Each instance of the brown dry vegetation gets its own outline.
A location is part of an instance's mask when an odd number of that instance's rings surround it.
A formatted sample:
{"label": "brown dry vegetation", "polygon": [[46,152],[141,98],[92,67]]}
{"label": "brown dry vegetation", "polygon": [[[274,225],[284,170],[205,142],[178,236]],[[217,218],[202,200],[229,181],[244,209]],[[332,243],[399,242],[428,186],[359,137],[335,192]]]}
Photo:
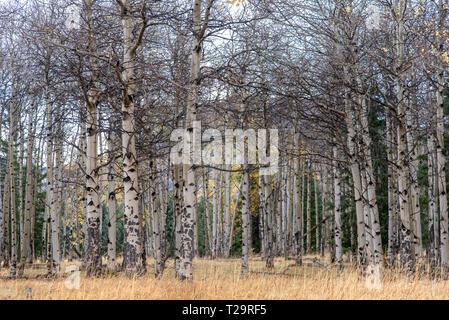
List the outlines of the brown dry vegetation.
{"label": "brown dry vegetation", "polygon": [[[275,259],[275,269],[268,272],[264,267],[264,262],[258,257],[253,257],[250,262],[252,273],[247,279],[240,277],[240,259],[218,259],[214,260],[194,259],[194,282],[181,282],[175,279],[171,260],[162,279],[158,280],[154,278],[149,260],[148,275],[135,279],[128,279],[120,274],[111,274],[101,278],[87,279],[81,272],[80,288],[71,290],[66,287],[64,278],[55,280],[41,279],[34,279],[36,275],[46,273],[44,268],[28,268],[24,274],[31,279],[0,279],[0,299],[26,299],[26,288],[32,288],[32,299],[39,299],[207,299],[356,299],[449,299],[449,280],[430,280],[426,277],[407,278],[394,271],[385,270],[380,289],[370,289],[365,280],[360,279],[356,270],[347,265],[341,277],[337,275],[334,267],[330,273],[324,268],[307,260],[302,267],[295,266],[293,261],[286,261],[281,258]],[[70,262],[64,261],[62,271],[71,264],[79,265],[79,262]],[[0,276],[6,277],[8,270],[2,268]]]}

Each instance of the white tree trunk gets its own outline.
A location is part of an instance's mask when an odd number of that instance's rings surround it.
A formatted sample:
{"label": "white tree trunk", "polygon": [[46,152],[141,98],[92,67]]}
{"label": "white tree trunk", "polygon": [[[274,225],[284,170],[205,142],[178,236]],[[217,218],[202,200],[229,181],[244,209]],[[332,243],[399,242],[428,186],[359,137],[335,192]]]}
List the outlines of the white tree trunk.
{"label": "white tree trunk", "polygon": [[[300,198],[301,187],[300,182],[303,175],[303,168],[305,164],[302,160],[301,155],[299,157],[295,157],[294,162],[294,193],[293,191],[294,199],[293,198],[294,206],[294,215],[296,218],[295,243],[296,253],[296,264],[302,265],[302,244],[303,236],[302,223],[303,225],[302,218],[303,220],[302,202]],[[295,139],[294,144],[297,149],[301,152],[300,148],[299,134],[295,134]]]}
{"label": "white tree trunk", "polygon": [[32,161],[33,155],[33,145],[34,141],[33,136],[33,123],[34,105],[33,101],[30,110],[28,117],[28,123],[27,130],[28,134],[27,141],[27,148],[26,171],[26,179],[25,202],[24,229],[23,250],[21,253],[21,264],[19,273],[23,273],[25,267],[25,263],[31,260],[32,253],[31,242],[31,219],[32,209],[34,201],[33,193],[33,165]]}
{"label": "white tree trunk", "polygon": [[412,123],[411,114],[408,112],[406,121],[407,123],[407,145],[409,152],[410,176],[411,179],[410,184],[410,197],[411,217],[413,234],[414,250],[415,256],[415,260],[417,260],[421,254],[422,250],[421,218],[421,213],[419,201],[420,195],[420,189],[418,185],[418,179],[417,174],[419,162],[418,160],[417,147],[414,140],[412,132]]}
{"label": "white tree trunk", "polygon": [[[10,256],[11,269],[10,276],[16,276],[17,266],[17,237],[16,224],[17,226],[16,217],[16,182],[15,159],[16,130],[17,109],[16,105],[17,101],[13,101],[10,105],[9,120],[9,134],[8,157],[8,176],[10,192],[10,212],[11,226],[10,230],[11,238],[11,258]],[[13,92],[12,96],[14,96],[14,87]]]}
{"label": "white tree trunk", "polygon": [[334,144],[333,149],[333,155],[334,161],[333,165],[334,177],[334,204],[335,226],[335,238],[336,256],[336,260],[338,267],[339,274],[343,268],[342,255],[342,237],[341,214],[341,193],[340,174],[339,169],[340,165],[338,159],[339,159],[338,154],[337,148]]}
{"label": "white tree trunk", "polygon": [[115,166],[115,160],[114,145],[116,141],[115,133],[111,130],[108,136],[108,154],[109,160],[107,180],[108,180],[108,216],[109,220],[108,229],[108,254],[107,267],[113,271],[116,267],[116,236],[117,228],[116,224],[117,220],[116,211],[116,188],[115,177],[116,173]]}
{"label": "white tree trunk", "polygon": [[[145,271],[145,266],[143,260],[143,255],[142,228],[141,224],[142,218],[142,213],[139,209],[139,203],[140,195],[139,188],[135,130],[135,95],[136,91],[135,76],[136,50],[139,43],[140,39],[135,39],[133,32],[135,25],[132,14],[129,0],[121,0],[121,19],[123,31],[124,49],[122,78],[125,85],[122,106],[122,147],[123,165],[124,227],[124,259],[123,264],[126,276],[131,277],[135,275],[142,275]],[[140,29],[142,34],[144,29]]]}
{"label": "white tree trunk", "polygon": [[397,232],[398,226],[397,227],[398,217],[397,187],[396,174],[392,164],[396,161],[394,146],[394,142],[393,119],[391,113],[387,111],[386,124],[387,137],[386,137],[388,168],[388,239],[388,244],[387,259],[390,266],[394,265],[396,259],[397,253],[398,236]]}
{"label": "white tree trunk", "polygon": [[439,221],[435,219],[437,216],[437,205],[436,200],[437,190],[435,170],[435,157],[434,136],[430,131],[427,136],[428,160],[428,231],[429,251],[428,249],[429,257],[429,261],[433,270],[436,264],[436,260],[438,256],[438,250],[435,231],[439,230],[435,228]]}
{"label": "white tree trunk", "polygon": [[405,121],[408,111],[408,106],[404,103],[406,95],[405,90],[405,74],[402,70],[405,56],[404,39],[404,12],[406,4],[406,0],[399,0],[396,7],[398,8],[397,27],[397,31],[395,39],[397,54],[397,58],[396,71],[399,73],[396,79],[397,93],[397,112],[398,126],[397,131],[398,153],[397,161],[398,175],[398,186],[401,239],[400,247],[401,259],[401,267],[404,269],[412,269],[413,258],[412,254],[411,223],[409,207],[409,196],[407,183],[408,171],[409,171],[407,157],[408,152],[406,138],[406,126]]}

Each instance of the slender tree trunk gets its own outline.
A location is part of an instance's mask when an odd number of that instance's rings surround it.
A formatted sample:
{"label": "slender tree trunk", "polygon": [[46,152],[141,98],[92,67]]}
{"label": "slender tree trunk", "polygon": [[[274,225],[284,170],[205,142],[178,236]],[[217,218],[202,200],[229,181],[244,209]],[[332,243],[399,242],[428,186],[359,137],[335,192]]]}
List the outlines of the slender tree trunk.
{"label": "slender tree trunk", "polygon": [[116,221],[117,223],[116,208],[116,190],[115,177],[116,173],[115,166],[115,160],[116,156],[114,152],[114,145],[116,141],[115,133],[111,130],[108,136],[108,154],[109,158],[108,175],[108,216],[109,220],[108,229],[108,254],[107,267],[113,271],[116,267],[116,246],[117,228]]}
{"label": "slender tree trunk", "polygon": [[259,222],[258,220],[259,225],[258,227],[259,229],[260,249],[261,255],[261,257],[264,261],[266,258],[266,241],[265,230],[266,232],[265,225],[265,212],[264,214],[265,209],[264,200],[265,202],[264,191],[264,183],[263,178],[259,173],[258,180],[258,184],[259,206]]}
{"label": "slender tree trunk", "polygon": [[[225,171],[223,175],[224,175],[224,216],[223,233],[224,231],[223,238],[223,248],[224,246],[223,256],[227,259],[230,255],[229,247],[230,237],[230,198],[231,190],[230,184],[231,176],[230,171]],[[230,170],[232,166],[228,165],[225,165],[225,170]]]}
{"label": "slender tree trunk", "polygon": [[86,109],[84,106],[81,108],[80,119],[81,123],[80,146],[80,151],[79,164],[78,164],[81,169],[81,181],[83,181],[82,190],[82,195],[81,199],[82,207],[81,213],[82,221],[82,225],[81,232],[78,233],[78,239],[81,243],[82,238],[82,247],[83,251],[82,256],[83,263],[82,265],[83,269],[86,269],[87,257],[88,236],[87,227],[87,201],[86,203],[87,195],[86,186],[87,180],[83,177],[85,177],[87,165],[86,161],[87,155],[87,128]]}
{"label": "slender tree trunk", "polygon": [[32,208],[34,203],[33,190],[33,168],[32,164],[33,152],[33,145],[34,141],[33,136],[33,122],[34,102],[33,102],[30,110],[27,129],[28,133],[27,144],[26,176],[25,214],[24,225],[24,231],[23,248],[21,254],[21,264],[19,272],[19,275],[23,275],[24,268],[26,262],[31,260],[32,255],[31,238],[31,220]]}
{"label": "slender tree trunk", "polygon": [[[20,243],[20,259],[18,269],[18,274],[19,276],[23,275],[22,266],[22,261],[26,260],[21,258],[24,252],[25,228],[25,212],[23,203],[24,199],[23,188],[24,175],[25,175],[23,162],[24,154],[24,147],[25,143],[23,126],[22,121],[18,118],[19,143],[18,172],[18,204],[17,209],[19,217]],[[19,108],[17,112],[20,116],[22,112],[22,108]]]}
{"label": "slender tree trunk", "polygon": [[319,232],[319,223],[320,219],[319,215],[318,194],[318,190],[317,185],[318,183],[316,178],[313,182],[314,182],[314,189],[315,209],[315,252],[319,252],[320,245],[319,240],[320,239]]}
{"label": "slender tree trunk", "polygon": [[[37,155],[36,164],[36,169],[34,170],[33,181],[34,188],[33,189],[33,198],[31,212],[31,243],[30,243],[32,255],[31,255],[29,263],[32,263],[36,258],[35,232],[36,212],[37,199],[40,188],[39,180],[40,174],[40,170],[43,166],[42,156],[43,150],[41,150],[42,138],[39,138],[38,147],[36,151]],[[43,120],[41,132],[44,132],[45,128],[45,120]],[[45,229],[45,223],[43,223],[43,229]],[[37,131],[35,126],[35,134]],[[38,114],[36,111],[36,116]],[[37,121],[34,122],[37,123]]]}
{"label": "slender tree trunk", "polygon": [[206,170],[203,169],[202,176],[203,191],[204,207],[204,214],[203,212],[204,220],[204,239],[205,249],[206,255],[210,257],[211,255],[211,250],[210,239],[211,235],[210,228],[210,220],[209,222],[210,216],[209,208],[208,193],[208,182]]}
{"label": "slender tree trunk", "polygon": [[307,165],[307,227],[306,231],[307,233],[307,253],[310,254],[311,252],[311,241],[312,237],[311,236],[311,177],[312,179],[311,173],[311,169],[310,160]]}
{"label": "slender tree trunk", "polygon": [[265,229],[266,245],[265,243],[266,251],[266,267],[270,269],[275,267],[274,266],[273,239],[273,209],[271,205],[272,203],[272,197],[271,176],[263,176],[264,188],[264,193],[263,191],[264,199],[264,211],[265,215],[264,219],[266,228]]}
{"label": "slender tree trunk", "polygon": [[87,108],[88,109],[87,118],[87,129],[86,176],[86,211],[87,237],[86,267],[88,276],[98,276],[101,271],[101,248],[100,243],[101,239],[100,222],[100,217],[101,211],[99,193],[100,193],[98,179],[99,181],[97,166],[97,105],[96,101],[90,101]]}
{"label": "slender tree trunk", "polygon": [[420,195],[420,189],[418,185],[418,179],[417,174],[419,162],[418,160],[417,147],[414,140],[412,132],[412,121],[411,117],[412,115],[408,112],[406,121],[407,123],[407,145],[409,152],[410,176],[410,194],[411,218],[413,230],[413,237],[415,257],[416,262],[421,254],[422,248],[421,219],[421,213],[419,201]]}
{"label": "slender tree trunk", "polygon": [[[441,265],[444,273],[449,272],[449,247],[448,224],[448,209],[446,183],[446,171],[445,173],[446,159],[444,153],[444,134],[445,130],[444,125],[444,86],[445,82],[444,75],[444,70],[441,66],[438,74],[437,85],[436,120],[436,167],[438,179],[439,200],[440,220],[440,249]],[[439,7],[440,19],[438,27],[441,34],[443,34],[444,25],[447,14],[447,4],[444,4],[442,0],[439,0]],[[440,39],[439,50],[443,50],[443,40]]]}
{"label": "slender tree trunk", "polygon": [[388,243],[387,259],[390,266],[394,266],[397,254],[397,241],[398,237],[397,230],[398,213],[397,208],[397,184],[395,171],[393,168],[393,164],[396,160],[394,146],[394,142],[393,119],[391,113],[387,111],[386,123],[387,139],[386,143],[387,147],[388,173]]}
{"label": "slender tree trunk", "polygon": [[372,217],[367,194],[368,193],[366,173],[365,170],[361,170],[362,193],[363,201],[364,218],[365,228],[365,235],[366,233],[365,242],[365,255],[364,259],[366,264],[371,265],[374,260],[374,242],[373,237],[374,237],[372,225]]}
{"label": "slender tree trunk", "polygon": [[246,151],[244,157],[243,173],[242,180],[243,178],[242,203],[242,231],[243,229],[242,236],[242,262],[241,271],[243,275],[247,275],[249,271],[248,260],[249,252],[249,243],[248,238],[249,228],[250,200],[249,176],[248,169],[248,165],[246,164],[247,160],[247,156]]}
{"label": "slender tree trunk", "polygon": [[[5,216],[5,212],[3,211],[4,203],[6,202],[4,197],[3,197],[6,190],[4,189],[5,185],[5,181],[0,179],[0,266],[5,257],[6,249],[4,243],[5,239],[8,237],[5,233],[5,223],[6,225]],[[4,113],[6,107],[3,103],[0,110],[0,141],[2,141],[2,129]],[[3,171],[3,165],[1,165],[0,170]],[[6,175],[5,173],[5,180],[6,180],[7,173]]]}
{"label": "slender tree trunk", "polygon": [[435,156],[434,139],[433,135],[430,131],[427,136],[428,160],[428,223],[428,238],[429,244],[428,251],[429,257],[428,257],[432,272],[436,265],[436,259],[438,255],[436,242],[435,235],[435,224],[439,223],[435,218],[437,214],[436,193],[435,173],[435,169],[434,165],[435,161]]}
{"label": "slender tree trunk", "polygon": [[288,209],[289,199],[288,201],[289,193],[288,195],[289,183],[290,179],[288,178],[289,170],[288,163],[288,159],[285,160],[285,165],[283,171],[283,184],[282,197],[283,201],[282,212],[282,232],[283,250],[284,258],[287,259],[288,255],[288,240],[287,235],[288,225],[287,227],[288,219],[287,220],[288,213]]}
{"label": "slender tree trunk", "polygon": [[161,204],[160,199],[158,193],[157,186],[159,183],[158,178],[157,180],[155,174],[156,169],[153,161],[150,161],[150,181],[152,190],[151,194],[152,212],[152,220],[154,253],[155,261],[154,265],[156,277],[161,277],[163,272],[162,267],[162,259],[161,236],[161,232],[160,228],[161,224],[160,220],[161,216]]}
{"label": "slender tree trunk", "polygon": [[[3,221],[3,230],[4,238],[2,243],[3,249],[2,247],[3,256],[2,261],[3,259],[3,267],[7,268],[10,264],[10,236],[9,238],[10,232],[10,184],[9,165],[7,165],[7,171],[5,177],[5,182],[3,198],[3,214],[4,212]],[[44,230],[45,228],[45,222],[44,224]],[[9,164],[9,158],[8,161]]]}
{"label": "slender tree trunk", "polygon": [[[325,193],[326,187],[326,179],[325,181],[326,175],[325,170],[322,169],[321,174],[321,189],[322,209],[322,219],[327,218],[327,214],[326,191]],[[325,223],[321,224],[321,243],[320,252],[322,257],[324,257],[325,252],[326,234],[326,227],[327,221],[326,219]]]}
{"label": "slender tree trunk", "polygon": [[8,163],[8,176],[10,191],[10,200],[11,238],[11,256],[10,261],[11,265],[11,269],[10,276],[16,276],[17,262],[17,227],[16,223],[17,219],[16,212],[16,182],[15,159],[16,129],[17,117],[16,101],[13,101],[10,105],[10,114],[9,121],[10,125],[9,136]]}
{"label": "slender tree trunk", "polygon": [[212,257],[214,260],[217,256],[218,240],[218,215],[219,207],[218,209],[219,203],[219,173],[216,169],[213,172],[213,193],[212,226]]}
{"label": "slender tree trunk", "polygon": [[[294,208],[295,212],[294,215],[296,218],[295,242],[296,254],[296,265],[302,265],[302,244],[303,238],[302,221],[303,217],[302,212],[302,201],[300,201],[300,195],[301,189],[300,180],[303,175],[303,167],[305,166],[300,155],[299,157],[295,157],[294,162],[294,175],[295,173],[294,182]],[[295,134],[295,141],[294,145],[300,150],[301,148],[299,138],[299,134]]]}
{"label": "slender tree trunk", "polygon": [[[182,166],[176,165],[174,171],[175,180],[174,187],[175,185],[174,196],[174,203],[175,239],[175,265],[176,277],[179,277],[179,266],[181,259],[181,249],[182,251],[181,240],[182,232],[183,232],[181,220],[182,215],[183,197],[183,190],[182,185],[184,184],[182,172]],[[212,244],[210,241],[209,246],[210,250],[212,250]],[[209,231],[209,235],[211,234]],[[209,216],[206,217],[209,218]]]}
{"label": "slender tree trunk", "polygon": [[278,174],[277,182],[276,197],[277,207],[275,220],[276,244],[276,250],[275,254],[278,255],[281,253],[282,245],[282,223],[281,225],[282,219],[283,202],[282,193],[282,185],[283,181],[282,172],[281,170]]}
{"label": "slender tree trunk", "polygon": [[340,274],[343,268],[342,255],[342,238],[341,215],[341,190],[339,166],[338,157],[338,153],[337,148],[334,144],[333,148],[334,168],[334,201],[335,229],[334,233],[335,233],[336,260],[338,267],[338,271]]}
{"label": "slender tree trunk", "polygon": [[[61,208],[60,187],[61,172],[62,150],[62,140],[60,126],[60,121],[57,125],[56,136],[53,142],[54,144],[53,152],[55,153],[55,169],[53,173],[53,184],[52,207],[50,211],[51,224],[52,236],[52,250],[53,268],[56,275],[60,274],[60,260],[61,256],[60,247],[60,230]],[[60,107],[58,106],[57,114],[61,113],[60,112]]]}

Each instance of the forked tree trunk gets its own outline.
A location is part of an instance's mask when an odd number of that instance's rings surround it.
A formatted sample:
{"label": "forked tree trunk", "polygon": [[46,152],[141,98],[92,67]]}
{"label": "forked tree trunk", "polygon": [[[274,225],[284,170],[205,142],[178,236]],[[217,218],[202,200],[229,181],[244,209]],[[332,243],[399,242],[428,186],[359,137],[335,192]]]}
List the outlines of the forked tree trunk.
{"label": "forked tree trunk", "polygon": [[380,226],[380,222],[376,194],[376,182],[374,174],[371,151],[372,141],[369,132],[369,128],[368,117],[369,107],[364,97],[360,97],[360,102],[362,109],[360,113],[362,138],[364,150],[363,150],[365,157],[365,168],[367,183],[367,196],[368,204],[370,209],[372,229],[371,230],[374,249],[373,256],[373,263],[377,265],[381,262],[383,255]]}

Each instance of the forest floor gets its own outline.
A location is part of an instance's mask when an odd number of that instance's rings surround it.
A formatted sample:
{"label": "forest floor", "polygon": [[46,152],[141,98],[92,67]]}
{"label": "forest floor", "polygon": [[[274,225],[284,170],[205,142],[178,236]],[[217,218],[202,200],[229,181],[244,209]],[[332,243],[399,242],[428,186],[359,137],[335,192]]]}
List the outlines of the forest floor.
{"label": "forest floor", "polygon": [[[147,275],[134,279],[128,279],[119,273],[105,276],[101,278],[86,278],[84,272],[79,273],[79,288],[73,274],[68,278],[68,273],[56,280],[42,279],[35,279],[37,275],[45,275],[45,268],[43,264],[26,269],[25,274],[29,279],[5,279],[10,271],[6,269],[0,269],[0,299],[28,299],[31,291],[32,299],[180,299],[218,299],[281,299],[285,300],[300,299],[449,299],[449,280],[430,280],[425,277],[408,278],[395,271],[384,271],[381,279],[369,282],[360,278],[356,270],[347,265],[339,277],[334,266],[329,270],[312,261],[313,256],[307,256],[302,267],[296,266],[293,260],[275,259],[275,267],[272,271],[264,268],[265,263],[257,255],[250,259],[250,275],[245,278],[240,275],[240,259],[219,259],[211,260],[198,258],[194,260],[194,282],[180,282],[174,278],[173,260],[167,261],[167,268],[162,278],[158,280],[153,277],[152,261],[148,261]],[[64,261],[61,269],[62,273],[74,266],[80,266],[80,262],[72,262]]]}

